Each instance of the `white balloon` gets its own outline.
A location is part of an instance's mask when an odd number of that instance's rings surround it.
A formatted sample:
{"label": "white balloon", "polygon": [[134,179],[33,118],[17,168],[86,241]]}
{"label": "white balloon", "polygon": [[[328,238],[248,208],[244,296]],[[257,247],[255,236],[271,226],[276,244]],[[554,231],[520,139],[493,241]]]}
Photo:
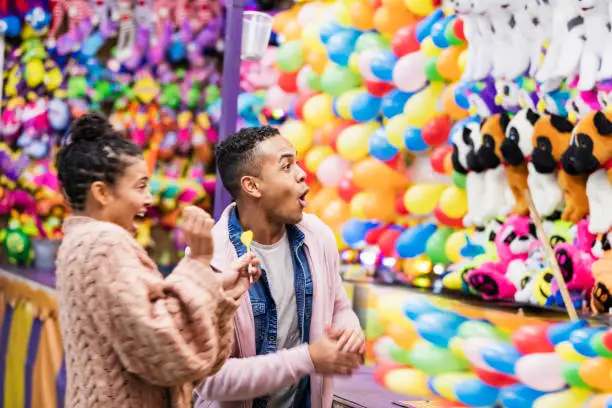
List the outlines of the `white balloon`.
{"label": "white balloon", "polygon": [[378,50],[374,49],[370,49],[364,51],[359,54],[357,64],[359,70],[364,79],[371,81],[378,81],[377,77],[372,73],[371,68],[371,63],[374,57],[378,54]]}
{"label": "white balloon", "polygon": [[339,155],[333,155],[323,160],[320,164],[316,174],[318,179],[324,186],[333,187],[338,186],[343,178],[343,177],[350,167],[350,162]]}
{"label": "white balloon", "polygon": [[308,84],[308,75],[312,72],[312,68],[308,65],[304,65],[300,70],[297,76],[296,80],[298,91],[301,94],[307,93],[312,91]]}
{"label": "white balloon", "polygon": [[422,88],[427,82],[424,66],[427,58],[423,52],[417,51],[406,55],[399,59],[393,69],[393,82],[402,92],[415,92]]}
{"label": "white balloon", "polygon": [[321,3],[317,2],[308,3],[303,6],[300,10],[297,16],[297,19],[301,27],[303,27],[310,23],[315,23],[318,13],[319,7],[321,7]]}
{"label": "white balloon", "polygon": [[515,368],[516,377],[522,383],[527,386],[538,391],[549,392],[559,391],[565,387],[566,383],[562,374],[562,368],[565,362],[559,354],[555,353],[533,353],[520,358],[517,362]]}
{"label": "white balloon", "polygon": [[486,363],[482,357],[482,351],[487,345],[497,344],[497,341],[491,339],[480,337],[467,338],[463,343],[463,353],[470,363],[474,366],[478,368],[483,369],[490,371],[495,371]]}
{"label": "white balloon", "polygon": [[273,85],[267,92],[265,98],[265,105],[272,109],[281,109],[286,111],[289,110],[291,104],[295,97],[295,95],[284,92],[278,85]]}

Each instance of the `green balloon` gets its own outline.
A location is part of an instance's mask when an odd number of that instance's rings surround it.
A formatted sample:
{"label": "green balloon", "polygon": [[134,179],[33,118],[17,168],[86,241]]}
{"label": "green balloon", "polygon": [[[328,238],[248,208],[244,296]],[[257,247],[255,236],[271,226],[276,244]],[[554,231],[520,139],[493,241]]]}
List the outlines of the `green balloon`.
{"label": "green balloon", "polygon": [[290,41],[278,47],[277,54],[277,65],[279,70],[285,72],[295,72],[299,70],[299,68],[303,66],[305,61],[303,55],[302,46],[300,41]]}
{"label": "green balloon", "polygon": [[450,262],[446,254],[445,249],[446,242],[451,234],[453,233],[453,229],[446,227],[442,227],[437,230],[428,240],[426,246],[426,254],[430,259],[434,263],[438,263],[445,264]]}
{"label": "green balloon", "polygon": [[433,56],[434,57],[428,57],[425,63],[425,67],[424,68],[427,79],[431,82],[443,82],[444,78],[438,73],[436,66],[437,61],[437,57]]}
{"label": "green balloon", "polygon": [[385,329],[381,323],[379,319],[378,312],[374,310],[367,311],[366,322],[366,326],[365,331],[366,339],[373,340],[381,336],[385,333]]}
{"label": "green balloon", "polygon": [[74,76],[69,79],[67,84],[68,90],[67,92],[70,99],[76,99],[84,97],[87,93],[88,85],[86,78],[83,76]]}
{"label": "green balloon", "polygon": [[410,365],[411,361],[410,356],[411,352],[403,349],[393,342],[388,349],[389,356],[396,362],[401,364]]}
{"label": "green balloon", "polygon": [[449,350],[438,347],[426,341],[416,342],[410,352],[410,361],[412,366],[430,375],[437,375],[450,372],[462,371],[468,367],[467,361],[456,356]]}
{"label": "green balloon", "polygon": [[353,72],[347,67],[343,67],[333,64],[329,64],[325,70],[321,78],[321,87],[323,91],[335,97],[338,97],[347,91],[357,87],[361,84],[361,77]]}
{"label": "green balloon", "polygon": [[390,48],[390,42],[378,33],[372,32],[367,32],[360,35],[357,40],[355,44],[355,52],[359,53],[360,52],[370,49],[386,49]]}
{"label": "green balloon", "polygon": [[574,387],[581,388],[589,389],[591,388],[588,384],[584,382],[580,376],[579,371],[580,367],[580,363],[572,362],[563,364],[565,365],[562,368],[562,375],[565,380],[569,385]]}
{"label": "green balloon", "polygon": [[452,46],[457,46],[462,45],[465,43],[455,35],[454,30],[454,24],[450,23],[452,24],[447,24],[444,34],[446,41]]}
{"label": "green balloon", "polygon": [[460,173],[456,171],[453,171],[452,178],[453,183],[459,188],[463,190],[467,189],[466,188],[466,175]]}
{"label": "green balloon", "polygon": [[217,101],[220,97],[220,90],[218,86],[214,85],[208,85],[206,89],[206,104],[208,105],[212,104]]}
{"label": "green balloon", "polygon": [[612,351],[605,346],[603,342],[603,333],[596,333],[590,340],[590,345],[597,354],[602,357],[607,358],[612,358]]}
{"label": "green balloon", "polygon": [[311,70],[309,70],[306,76],[308,87],[315,91],[320,91],[322,90],[321,85],[321,77]]}
{"label": "green balloon", "polygon": [[503,341],[507,336],[502,335],[495,327],[488,323],[483,322],[479,321],[467,321],[460,325],[458,329],[458,334],[461,338],[466,339],[474,337],[478,337],[487,338],[500,341]]}

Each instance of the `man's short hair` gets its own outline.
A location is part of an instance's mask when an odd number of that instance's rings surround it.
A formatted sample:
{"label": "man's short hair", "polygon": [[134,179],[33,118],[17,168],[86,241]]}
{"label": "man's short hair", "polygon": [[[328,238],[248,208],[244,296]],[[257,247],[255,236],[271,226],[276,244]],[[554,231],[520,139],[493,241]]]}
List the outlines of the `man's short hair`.
{"label": "man's short hair", "polygon": [[215,153],[216,165],[222,182],[224,186],[230,193],[235,200],[241,191],[240,182],[241,178],[247,175],[258,175],[260,170],[259,165],[255,159],[257,145],[267,139],[279,135],[279,131],[275,128],[268,126],[254,127],[244,128],[233,134],[216,146]]}

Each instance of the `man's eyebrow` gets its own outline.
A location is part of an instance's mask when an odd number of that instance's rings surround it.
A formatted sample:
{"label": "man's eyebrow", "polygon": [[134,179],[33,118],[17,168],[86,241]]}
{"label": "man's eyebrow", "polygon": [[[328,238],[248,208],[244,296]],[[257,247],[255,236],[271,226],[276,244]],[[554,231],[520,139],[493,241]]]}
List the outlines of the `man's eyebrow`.
{"label": "man's eyebrow", "polygon": [[294,158],[296,155],[296,153],[285,153],[280,156],[279,161],[280,162],[284,159],[290,158]]}

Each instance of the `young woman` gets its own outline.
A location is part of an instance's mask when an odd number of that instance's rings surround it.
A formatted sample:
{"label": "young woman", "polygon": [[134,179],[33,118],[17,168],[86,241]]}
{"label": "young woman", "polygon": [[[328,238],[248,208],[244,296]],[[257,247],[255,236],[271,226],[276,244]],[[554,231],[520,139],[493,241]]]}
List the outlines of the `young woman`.
{"label": "young woman", "polygon": [[249,266],[258,263],[251,255],[242,258],[228,271],[218,273],[209,267],[213,252],[211,232],[214,222],[202,209],[191,207],[184,210],[182,230],[191,252],[165,280],[134,237],[136,217],[143,216],[153,201],[148,186],[148,172],[141,150],[112,129],[106,118],[96,113],[89,113],[77,120],[71,131],[71,139],[58,153],[56,166],[63,191],[74,212],[64,223],[65,236],[57,258],[57,282],[60,320],[64,342],[68,385],[66,407],[162,408],[191,406],[191,384],[217,372],[230,354],[233,335],[233,318],[242,295],[249,287]]}

